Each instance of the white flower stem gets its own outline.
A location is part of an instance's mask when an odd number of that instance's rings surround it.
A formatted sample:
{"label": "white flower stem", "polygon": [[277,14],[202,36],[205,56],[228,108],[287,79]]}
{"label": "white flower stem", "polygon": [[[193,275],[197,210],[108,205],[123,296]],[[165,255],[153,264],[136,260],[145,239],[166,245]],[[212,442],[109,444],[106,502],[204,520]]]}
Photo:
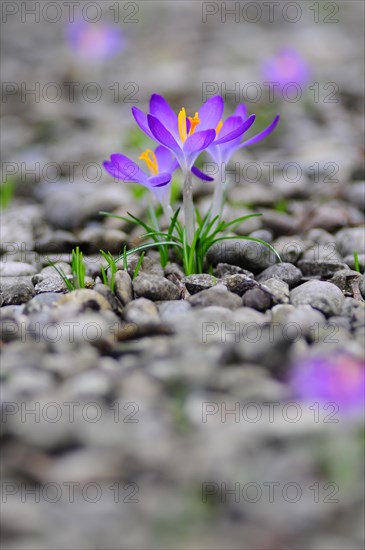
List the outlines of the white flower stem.
{"label": "white flower stem", "polygon": [[222,161],[219,158],[218,165],[218,176],[215,182],[215,187],[213,197],[211,210],[210,219],[214,219],[217,215],[221,216],[223,207],[224,187],[225,189],[224,180],[224,170]]}
{"label": "white flower stem", "polygon": [[164,215],[169,225],[170,225],[171,218],[172,218],[174,213],[172,208],[169,202],[167,201],[162,203],[162,207],[163,209]]}
{"label": "white flower stem", "polygon": [[194,237],[195,229],[195,217],[193,201],[193,193],[192,174],[190,170],[185,170],[185,176],[183,190],[183,204],[185,224],[186,230],[187,239],[189,246],[192,242]]}

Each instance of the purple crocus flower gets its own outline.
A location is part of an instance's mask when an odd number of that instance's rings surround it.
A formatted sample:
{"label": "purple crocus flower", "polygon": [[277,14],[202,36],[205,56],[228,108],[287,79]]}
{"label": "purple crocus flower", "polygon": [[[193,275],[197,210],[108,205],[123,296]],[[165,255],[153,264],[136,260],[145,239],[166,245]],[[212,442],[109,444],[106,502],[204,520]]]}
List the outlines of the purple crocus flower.
{"label": "purple crocus flower", "polygon": [[[225,122],[220,122],[216,130],[217,137],[211,145],[207,149],[207,151],[214,161],[218,163],[228,163],[230,159],[237,150],[260,141],[273,132],[279,121],[281,115],[277,114],[269,126],[254,136],[245,141],[242,141],[242,135],[251,127],[255,120],[255,115],[247,116],[247,107],[243,104],[239,104],[234,112],[233,116],[228,117]],[[230,134],[230,127],[240,127],[241,133],[237,136],[228,140],[224,139]]]}
{"label": "purple crocus flower", "polygon": [[302,87],[307,85],[309,78],[309,69],[307,64],[301,55],[295,50],[288,48],[283,48],[273,57],[269,59],[263,64],[262,71],[265,81],[270,83],[282,93],[286,85],[292,83]]}
{"label": "purple crocus flower", "polygon": [[150,174],[146,174],[135,162],[124,155],[118,153],[112,154],[109,161],[105,161],[103,165],[107,172],[115,178],[126,181],[139,183],[153,192],[162,205],[170,210],[169,205],[170,183],[172,178],[172,174],[178,167],[178,163],[170,151],[163,146],[159,146],[153,151],[148,149],[140,155],[139,159],[145,161]]}
{"label": "purple crocus flower", "polygon": [[358,359],[350,355],[341,352],[337,354],[324,355],[313,357],[309,357],[299,361],[293,366],[290,377],[291,385],[298,398],[304,401],[314,401],[322,403],[335,403],[339,408],[339,414],[348,415],[364,412],[365,398],[365,364]]}
{"label": "purple crocus flower", "polygon": [[82,19],[78,19],[68,25],[67,32],[68,42],[72,48],[81,58],[95,60],[104,60],[113,56],[120,52],[125,46],[125,39],[120,28],[108,23],[102,23],[98,22],[92,23],[86,21]]}
{"label": "purple crocus flower", "polygon": [[[254,136],[245,141],[242,141],[242,136],[252,125],[255,119],[255,115],[247,116],[247,109],[245,105],[239,104],[234,112],[233,116],[227,118],[225,122],[220,121],[216,129],[217,136],[207,149],[208,153],[217,166],[219,175],[215,187],[210,215],[212,219],[221,214],[223,203],[224,188],[223,175],[224,167],[236,151],[241,148],[255,143],[263,139],[271,133],[276,127],[279,121],[280,116],[278,113],[269,126]],[[236,136],[227,140],[225,138],[232,135],[231,129],[235,127],[240,128],[240,133]]]}
{"label": "purple crocus flower", "polygon": [[[151,138],[156,140],[174,153],[185,174],[189,169],[203,179],[209,179],[197,169],[193,165],[198,155],[216,139],[216,129],[220,122],[223,113],[224,105],[223,99],[219,96],[212,97],[205,103],[193,117],[187,117],[185,108],[181,109],[177,116],[165,99],[157,94],[153,94],[150,100],[150,113],[147,115],[134,106],[132,112],[140,128]],[[228,125],[226,131],[219,141],[223,143],[238,137],[245,131],[244,122],[237,118]]]}

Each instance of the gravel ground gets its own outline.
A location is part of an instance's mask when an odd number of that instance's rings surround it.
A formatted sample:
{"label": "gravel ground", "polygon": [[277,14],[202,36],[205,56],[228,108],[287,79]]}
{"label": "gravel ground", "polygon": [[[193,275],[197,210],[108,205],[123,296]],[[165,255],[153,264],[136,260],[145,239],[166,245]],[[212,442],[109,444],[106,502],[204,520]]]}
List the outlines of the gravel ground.
{"label": "gravel ground", "polygon": [[[304,1],[293,3],[301,8],[300,20],[291,24],[284,17],[294,17],[287,2],[280,3],[273,22],[261,3],[262,15],[257,22],[243,1],[237,23],[232,15],[224,22],[221,2],[152,2],[101,3],[106,18],[117,4],[121,8],[127,46],[116,58],[97,65],[76,58],[65,42],[66,7],[57,23],[20,16],[23,2],[10,3],[20,11],[3,22],[3,80],[7,86],[3,107],[3,166],[17,186],[14,199],[1,213],[0,310],[2,365],[2,498],[3,548],[7,550],[115,549],[360,550],[364,544],[363,413],[350,394],[351,415],[346,413],[344,398],[351,369],[364,373],[365,297],[365,190],[362,141],[363,3],[334,1],[335,15],[322,5],[318,13]],[[173,257],[163,270],[157,252],[148,251],[137,277],[133,276],[138,257],[130,256],[127,271],[120,262],[113,292],[101,282],[99,249],[117,253],[140,242],[141,233],[125,221],[100,217],[99,210],[145,216],[149,201],[101,170],[101,162],[116,150],[137,156],[133,149],[137,139],[130,110],[133,103],[144,109],[151,93],[162,93],[175,107],[200,105],[207,89],[225,95],[229,109],[234,109],[238,98],[228,92],[236,87],[262,128],[280,111],[281,124],[270,138],[236,154],[224,215],[227,220],[255,211],[264,214],[239,225],[235,239],[209,249],[207,273],[186,276]],[[260,63],[284,43],[296,46],[311,66],[311,81],[298,101],[270,101],[265,92],[259,100],[248,101],[246,83],[260,83]],[[332,358],[350,372],[324,403],[292,382],[296,366]],[[70,292],[50,262],[71,274],[71,250],[79,245],[86,260],[86,288]],[[195,183],[196,204],[204,211],[209,203],[210,183]],[[261,244],[237,239],[243,235],[266,240],[280,252],[282,264]],[[55,103],[49,83],[56,83],[63,96]],[[95,82],[102,95],[95,101],[89,86]],[[70,82],[77,82],[75,98],[69,99]],[[36,95],[26,95],[21,83],[36,90]],[[358,253],[360,272],[355,269],[354,250]],[[325,17],[339,20],[326,25]]]}

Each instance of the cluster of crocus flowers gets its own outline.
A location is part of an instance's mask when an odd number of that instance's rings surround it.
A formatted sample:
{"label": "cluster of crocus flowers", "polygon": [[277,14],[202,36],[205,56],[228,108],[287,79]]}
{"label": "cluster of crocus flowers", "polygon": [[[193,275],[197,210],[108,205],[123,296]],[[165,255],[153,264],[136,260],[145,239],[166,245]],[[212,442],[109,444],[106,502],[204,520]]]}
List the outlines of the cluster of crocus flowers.
{"label": "cluster of crocus flowers", "polygon": [[74,21],[69,23],[67,29],[67,36],[68,42],[74,53],[82,59],[87,60],[103,61],[114,56],[124,49],[126,42],[123,34],[120,28],[110,23],[94,22],[88,22],[80,18]]}
{"label": "cluster of crocus flowers", "polygon": [[291,385],[296,396],[301,400],[306,402],[326,404],[333,403],[341,416],[347,416],[359,414],[364,414],[365,406],[365,364],[357,358],[343,352],[304,358],[299,361],[292,367],[290,377]]}
{"label": "cluster of crocus flowers", "polygon": [[307,63],[300,53],[291,48],[282,48],[278,53],[264,62],[262,68],[262,75],[265,81],[272,85],[274,92],[278,92],[282,95],[286,87],[293,84],[301,88],[305,87],[308,83],[309,79],[309,68]]}
{"label": "cluster of crocus flowers", "polygon": [[[203,151],[207,151],[211,158],[220,165],[227,162],[236,150],[262,139],[271,133],[279,121],[279,114],[267,128],[249,140],[242,141],[243,134],[252,126],[255,119],[254,115],[247,117],[247,111],[243,105],[239,105],[234,114],[223,121],[224,102],[222,97],[214,96],[207,100],[194,115],[188,116],[184,107],[176,114],[165,99],[156,93],[150,99],[148,115],[136,107],[131,108],[133,115],[138,125],[147,136],[158,143],[159,147],[153,152],[148,150],[140,155],[139,159],[145,161],[151,176],[146,175],[133,160],[118,154],[111,155],[111,160],[104,163],[106,170],[115,177],[127,181],[136,181],[150,188],[159,199],[163,198],[163,206],[170,211],[170,207],[166,202],[172,173],[179,165],[184,175],[183,201],[185,225],[188,242],[192,242],[195,225],[195,214],[193,202],[193,189],[192,174],[206,181],[213,181],[194,165],[198,157]],[[223,178],[219,178],[216,184],[211,212],[212,218],[220,214],[223,197]],[[126,169],[127,163],[130,169],[127,175]],[[168,188],[163,192],[162,187]]]}

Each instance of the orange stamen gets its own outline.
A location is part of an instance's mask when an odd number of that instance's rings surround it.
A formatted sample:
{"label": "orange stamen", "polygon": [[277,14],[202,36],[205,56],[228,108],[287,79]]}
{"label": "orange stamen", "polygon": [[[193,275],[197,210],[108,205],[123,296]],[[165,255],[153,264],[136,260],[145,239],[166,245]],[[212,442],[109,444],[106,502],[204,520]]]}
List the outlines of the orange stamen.
{"label": "orange stamen", "polygon": [[223,125],[223,121],[221,119],[216,128],[216,135],[218,135]]}
{"label": "orange stamen", "polygon": [[188,117],[191,125],[190,128],[189,135],[192,135],[194,132],[196,127],[200,122],[199,116],[197,111],[194,116],[195,117]]}

